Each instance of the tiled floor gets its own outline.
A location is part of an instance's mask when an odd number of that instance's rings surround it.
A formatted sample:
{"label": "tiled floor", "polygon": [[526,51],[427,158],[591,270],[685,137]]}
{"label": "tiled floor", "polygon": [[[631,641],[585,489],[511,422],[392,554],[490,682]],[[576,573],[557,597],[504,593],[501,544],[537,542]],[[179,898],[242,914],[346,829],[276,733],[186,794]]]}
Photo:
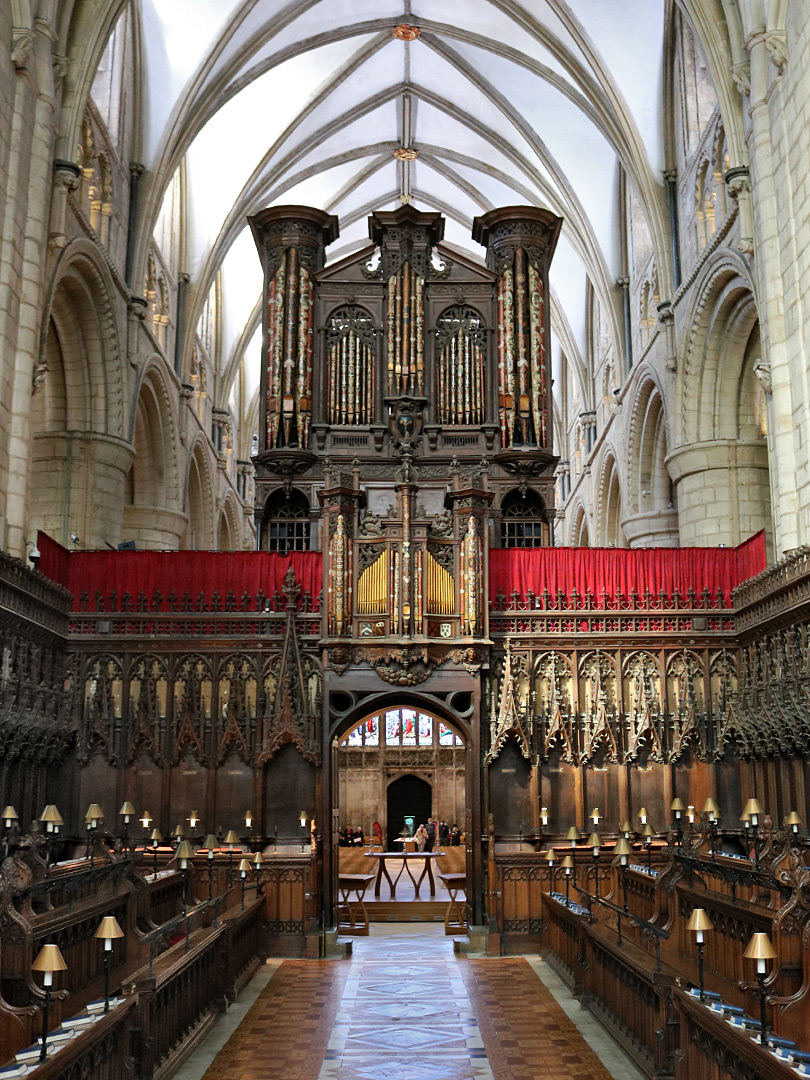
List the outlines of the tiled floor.
{"label": "tiled floor", "polygon": [[557,1080],[562,1076],[583,1080],[640,1080],[640,1075],[590,1016],[581,1010],[545,964],[534,958],[457,960],[442,928],[427,924],[372,925],[370,937],[354,941],[352,961],[274,961],[263,969],[179,1072],[178,1080],[357,1080]]}

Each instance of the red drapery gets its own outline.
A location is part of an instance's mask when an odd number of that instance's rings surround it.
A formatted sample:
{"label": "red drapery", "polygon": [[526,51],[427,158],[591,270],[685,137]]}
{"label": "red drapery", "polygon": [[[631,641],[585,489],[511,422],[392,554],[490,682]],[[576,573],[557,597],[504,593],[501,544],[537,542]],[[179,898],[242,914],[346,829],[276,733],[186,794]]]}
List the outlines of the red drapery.
{"label": "red drapery", "polygon": [[134,605],[142,592],[150,602],[157,592],[161,595],[159,611],[170,610],[169,594],[174,593],[176,609],[180,605],[184,593],[188,593],[195,606],[200,593],[204,594],[204,603],[209,606],[214,592],[218,593],[223,607],[228,593],[233,592],[236,606],[241,608],[243,593],[250,595],[248,610],[256,610],[256,597],[259,592],[272,599],[277,591],[283,599],[282,583],[290,566],[303,593],[309,591],[311,607],[317,608],[322,585],[322,557],[320,552],[295,552],[285,555],[264,552],[148,551],[84,551],[70,552],[41,532],[38,539],[41,556],[39,567],[41,572],[67,586],[73,594],[73,610],[79,610],[82,605],[79,598],[86,592],[88,610],[96,610],[96,596],[101,593],[103,610],[110,610],[110,596],[116,594],[116,607],[120,609],[121,597],[128,592]]}
{"label": "red drapery", "polygon": [[731,589],[766,569],[764,533],[759,532],[736,548],[626,549],[560,548],[516,549],[490,549],[490,598],[495,604],[500,590],[509,604],[514,590],[523,601],[529,591],[539,598],[546,589],[553,601],[559,589],[569,598],[575,588],[583,604],[588,591],[600,606],[603,589],[609,603],[613,604],[619,592],[625,602],[633,590],[642,598],[647,590],[656,600],[661,590],[670,600],[676,588],[685,604],[691,587],[698,599],[706,588],[715,601],[720,589],[726,604],[731,605]]}

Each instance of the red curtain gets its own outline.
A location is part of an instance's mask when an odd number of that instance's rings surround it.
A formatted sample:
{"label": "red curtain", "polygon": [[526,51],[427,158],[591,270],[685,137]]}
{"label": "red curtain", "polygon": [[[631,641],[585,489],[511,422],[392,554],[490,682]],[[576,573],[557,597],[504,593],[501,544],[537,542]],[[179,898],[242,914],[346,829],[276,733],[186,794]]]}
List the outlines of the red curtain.
{"label": "red curtain", "polygon": [[685,604],[690,587],[699,599],[704,589],[708,589],[715,602],[718,590],[722,590],[724,602],[730,606],[732,588],[765,569],[764,533],[760,532],[737,548],[625,549],[561,548],[529,549],[490,549],[490,598],[495,604],[500,590],[509,604],[515,589],[523,600],[529,591],[540,598],[546,589],[553,600],[559,588],[568,598],[575,589],[584,604],[585,592],[590,592],[598,605],[604,589],[608,602],[614,603],[619,592],[626,599],[633,589],[642,599],[646,589],[656,600],[661,590],[669,600],[676,588]]}
{"label": "red curtain", "polygon": [[166,597],[173,592],[177,608],[182,602],[183,594],[187,592],[196,607],[199,594],[203,593],[206,606],[210,606],[212,595],[217,592],[223,607],[229,592],[233,592],[236,606],[241,608],[243,593],[249,594],[249,610],[256,610],[256,597],[259,592],[272,600],[277,591],[283,601],[282,584],[288,569],[292,567],[297,582],[311,597],[310,605],[317,609],[322,585],[322,557],[320,552],[294,552],[288,555],[263,552],[147,551],[85,551],[69,552],[40,532],[41,571],[69,588],[74,595],[73,610],[81,609],[79,597],[87,592],[87,609],[95,611],[97,593],[101,593],[103,610],[110,610],[110,596],[116,593],[116,608],[120,609],[122,594],[129,593],[133,606],[143,592],[152,606],[152,599],[158,591],[161,596],[159,610],[166,611],[171,607]]}

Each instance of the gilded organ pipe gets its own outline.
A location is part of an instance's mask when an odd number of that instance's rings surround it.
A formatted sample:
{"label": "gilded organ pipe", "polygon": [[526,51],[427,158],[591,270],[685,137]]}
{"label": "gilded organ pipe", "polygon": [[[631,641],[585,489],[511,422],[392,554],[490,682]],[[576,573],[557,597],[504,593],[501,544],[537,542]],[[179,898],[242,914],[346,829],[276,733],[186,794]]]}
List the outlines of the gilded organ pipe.
{"label": "gilded organ pipe", "polygon": [[387,613],[389,592],[388,583],[388,551],[384,548],[375,560],[363,570],[358,579],[357,590],[357,611],[358,615],[383,614]]}

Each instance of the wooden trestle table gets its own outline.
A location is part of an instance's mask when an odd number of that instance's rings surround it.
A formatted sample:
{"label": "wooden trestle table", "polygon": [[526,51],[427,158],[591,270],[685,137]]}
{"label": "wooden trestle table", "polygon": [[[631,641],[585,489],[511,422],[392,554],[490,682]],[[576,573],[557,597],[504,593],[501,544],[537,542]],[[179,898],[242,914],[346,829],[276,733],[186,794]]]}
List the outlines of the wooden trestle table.
{"label": "wooden trestle table", "polygon": [[[435,859],[444,858],[445,853],[441,851],[428,852],[378,852],[366,853],[365,858],[378,859],[374,893],[375,897],[379,898],[383,875],[389,884],[391,899],[396,897],[396,886],[405,870],[414,886],[415,894],[418,898],[421,884],[427,874],[431,897],[435,897],[435,881],[433,871],[433,863]],[[424,864],[420,877],[416,879],[410,869],[409,862],[422,860]],[[402,863],[396,878],[392,880],[388,870],[387,864],[393,861]]]}

